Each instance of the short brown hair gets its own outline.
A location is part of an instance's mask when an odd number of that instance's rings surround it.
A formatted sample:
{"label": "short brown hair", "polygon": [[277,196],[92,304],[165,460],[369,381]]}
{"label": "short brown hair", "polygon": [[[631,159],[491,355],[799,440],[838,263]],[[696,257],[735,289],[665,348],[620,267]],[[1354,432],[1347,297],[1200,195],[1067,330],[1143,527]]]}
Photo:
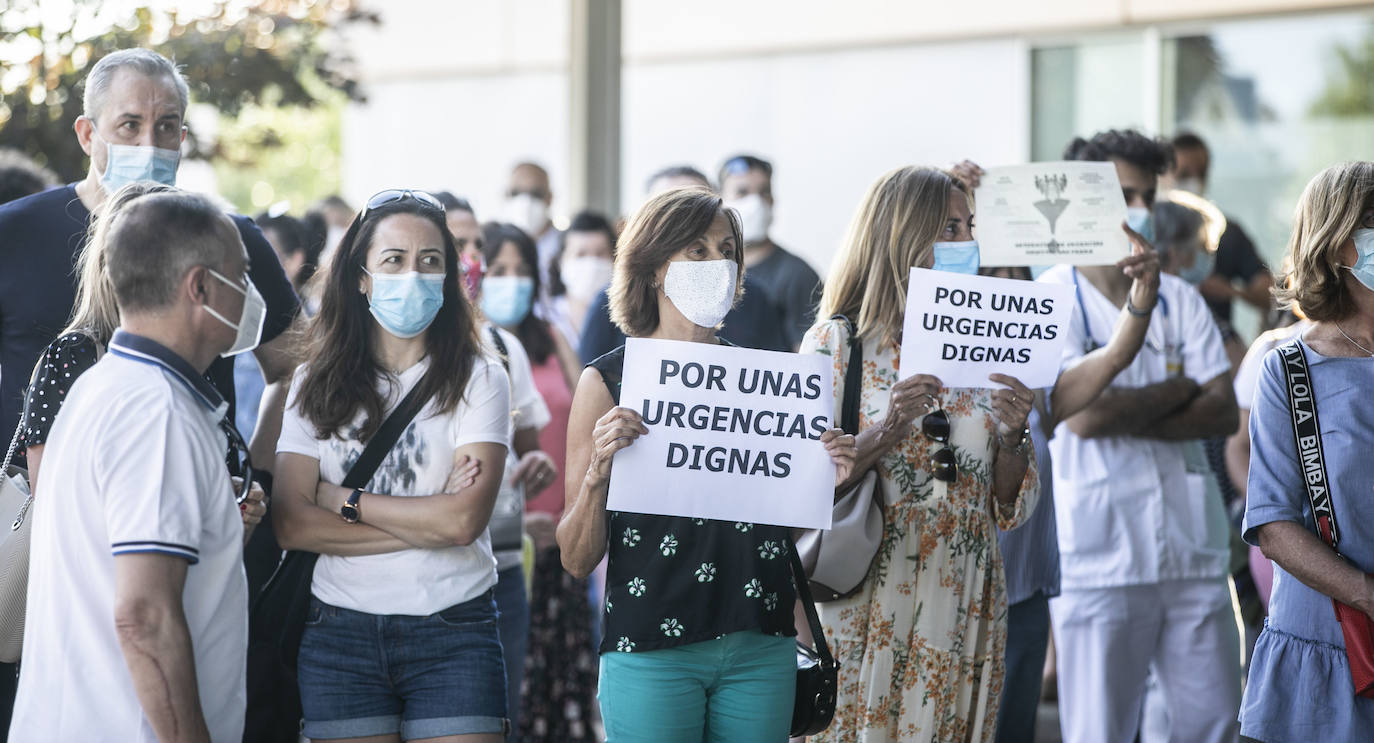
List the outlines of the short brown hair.
{"label": "short brown hair", "polygon": [[1361,161],[1343,163],[1329,167],[1313,178],[1305,188],[1295,211],[1294,226],[1285,257],[1291,266],[1276,283],[1275,295],[1283,305],[1294,305],[1308,318],[1317,322],[1342,320],[1355,310],[1346,282],[1349,276],[1342,268],[1337,252],[1360,226],[1363,212],[1374,204],[1374,163]]}
{"label": "short brown hair", "polygon": [[634,215],[621,237],[615,256],[613,278],[608,292],[611,319],[627,337],[645,336],[657,329],[660,322],[655,281],[657,271],[679,251],[702,237],[721,214],[727,217],[736,247],[734,258],[737,264],[735,304],[743,294],[744,265],[743,260],[744,243],[739,218],[734,210],[724,207],[722,198],[710,190],[699,187],[685,187],[666,191],[650,198]]}

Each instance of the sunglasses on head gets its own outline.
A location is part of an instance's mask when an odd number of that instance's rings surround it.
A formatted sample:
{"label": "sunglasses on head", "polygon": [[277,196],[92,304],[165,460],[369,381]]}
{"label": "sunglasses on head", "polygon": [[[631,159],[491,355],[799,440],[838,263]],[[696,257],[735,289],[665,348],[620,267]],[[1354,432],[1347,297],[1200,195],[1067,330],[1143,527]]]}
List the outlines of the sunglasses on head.
{"label": "sunglasses on head", "polygon": [[944,445],[932,455],[931,462],[932,476],[937,480],[948,483],[957,481],[958,471],[957,460],[953,450],[949,445],[951,426],[947,413],[940,407],[924,416],[921,423],[922,433],[932,440]]}
{"label": "sunglasses on head", "polygon": [[409,189],[387,189],[373,195],[366,203],[360,217],[360,221],[366,220],[370,212],[387,205],[404,201],[408,199],[416,201],[421,205],[442,213],[446,211],[442,203],[434,196],[424,191]]}

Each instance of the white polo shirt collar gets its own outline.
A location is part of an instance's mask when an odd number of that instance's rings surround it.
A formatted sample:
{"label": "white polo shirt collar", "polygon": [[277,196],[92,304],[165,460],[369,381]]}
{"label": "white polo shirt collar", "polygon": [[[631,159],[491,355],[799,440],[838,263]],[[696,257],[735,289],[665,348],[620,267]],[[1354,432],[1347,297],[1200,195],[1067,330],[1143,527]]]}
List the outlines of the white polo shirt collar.
{"label": "white polo shirt collar", "polygon": [[168,375],[182,383],[200,403],[215,414],[216,418],[223,418],[229,408],[228,403],[213,385],[184,359],[168,348],[154,340],[117,328],[109,345],[109,352],[132,360],[161,367]]}

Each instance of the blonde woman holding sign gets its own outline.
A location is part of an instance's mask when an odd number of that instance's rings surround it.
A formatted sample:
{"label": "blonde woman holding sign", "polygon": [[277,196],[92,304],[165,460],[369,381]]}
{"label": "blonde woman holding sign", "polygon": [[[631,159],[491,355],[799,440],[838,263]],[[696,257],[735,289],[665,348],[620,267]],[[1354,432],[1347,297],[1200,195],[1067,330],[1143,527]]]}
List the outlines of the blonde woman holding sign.
{"label": "blonde woman holding sign", "polygon": [[[996,527],[1013,528],[1026,520],[1038,497],[1037,475],[1026,426],[1033,393],[1014,377],[994,373],[989,380],[962,380],[976,388],[947,388],[941,380],[921,373],[899,381],[899,355],[907,281],[911,266],[976,272],[978,266],[969,195],[961,181],[938,169],[907,167],[887,173],[870,188],[855,217],[824,289],[818,316],[844,315],[854,321],[863,356],[857,461],[851,479],[876,466],[887,506],[884,538],[867,578],[857,595],[821,605],[822,623],[840,664],[839,697],[835,723],[815,741],[990,741],[1002,682],[1005,594],[996,548]],[[827,320],[809,330],[801,351],[829,354],[834,361],[836,409],[841,409],[850,335],[842,320]]]}
{"label": "blonde woman holding sign", "polygon": [[[608,743],[650,740],[661,742],[742,741],[778,743],[787,739],[793,707],[796,664],[792,609],[796,600],[789,567],[790,530],[786,527],[608,511],[607,502],[613,455],[648,432],[637,412],[619,405],[624,346],[593,361],[581,376],[573,401],[568,430],[567,484],[568,505],[557,532],[564,567],[577,578],[586,577],[604,556],[609,555],[599,697]],[[717,327],[743,291],[743,245],[738,218],[712,191],[686,187],[654,196],[634,216],[618,248],[609,295],[611,318],[628,336],[718,344]],[[820,438],[835,464],[837,481],[847,480],[855,458],[854,438],[832,428]]]}

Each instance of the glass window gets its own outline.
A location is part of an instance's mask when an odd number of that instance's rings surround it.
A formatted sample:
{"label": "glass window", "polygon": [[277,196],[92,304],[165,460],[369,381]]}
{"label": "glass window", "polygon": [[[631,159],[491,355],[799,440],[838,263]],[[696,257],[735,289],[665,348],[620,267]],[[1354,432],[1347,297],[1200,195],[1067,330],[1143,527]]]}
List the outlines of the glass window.
{"label": "glass window", "polygon": [[1275,268],[1286,248],[1294,209],[1305,183],[1320,170],[1340,160],[1371,157],[1374,147],[1374,16],[1367,14],[1324,14],[1218,23],[1206,34],[1167,38],[1161,51],[1163,95],[1162,110],[1167,132],[1191,131],[1202,137],[1211,151],[1207,196],[1245,228],[1263,258]]}
{"label": "glass window", "polygon": [[1072,46],[1038,48],[1032,51],[1031,67],[1032,81],[1032,159],[1038,161],[1061,159],[1065,147],[1075,136],[1089,135],[1102,129],[1139,126],[1145,123],[1145,59],[1143,38],[1137,34],[1126,38],[1097,40]]}

